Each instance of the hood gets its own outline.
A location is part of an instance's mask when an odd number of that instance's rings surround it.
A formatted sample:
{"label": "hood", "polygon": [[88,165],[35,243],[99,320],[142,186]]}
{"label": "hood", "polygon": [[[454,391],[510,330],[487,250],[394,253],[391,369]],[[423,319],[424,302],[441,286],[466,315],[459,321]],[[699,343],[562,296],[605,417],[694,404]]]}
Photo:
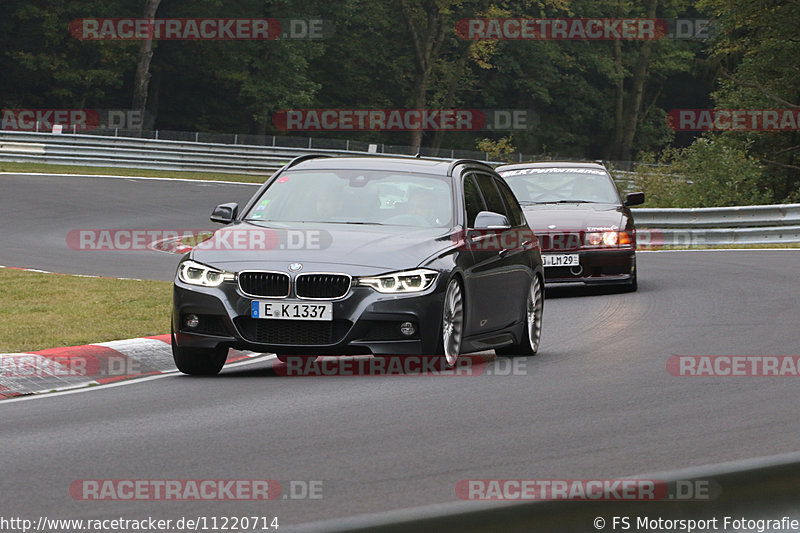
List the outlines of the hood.
{"label": "hood", "polygon": [[556,232],[561,233],[583,231],[598,231],[623,229],[627,226],[622,206],[617,204],[595,203],[578,203],[576,204],[539,204],[522,206],[529,225],[536,232]]}
{"label": "hood", "polygon": [[264,268],[285,271],[290,263],[303,263],[305,272],[310,268],[353,273],[400,270],[419,266],[430,257],[454,246],[453,230],[448,228],[420,228],[396,226],[345,224],[296,223],[279,224],[242,222],[217,230],[212,238],[193,249],[191,258],[200,262],[233,271]]}

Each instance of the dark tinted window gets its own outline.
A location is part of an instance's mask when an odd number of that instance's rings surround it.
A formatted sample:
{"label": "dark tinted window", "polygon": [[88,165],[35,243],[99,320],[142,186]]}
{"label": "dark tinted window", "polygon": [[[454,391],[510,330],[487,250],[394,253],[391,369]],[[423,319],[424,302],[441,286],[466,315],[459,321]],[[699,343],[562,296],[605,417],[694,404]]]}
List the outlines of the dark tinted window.
{"label": "dark tinted window", "polygon": [[492,176],[485,174],[478,174],[477,177],[479,186],[487,205],[489,211],[495,212],[504,215],[508,216],[505,205],[495,185]]}
{"label": "dark tinted window", "polygon": [[500,179],[495,178],[496,185],[499,189],[502,196],[506,203],[510,217],[510,221],[513,226],[521,226],[525,221],[524,214],[515,196],[507,184]]}
{"label": "dark tinted window", "polygon": [[473,227],[474,225],[475,219],[478,213],[485,210],[483,199],[472,175],[469,175],[464,178],[464,193],[467,218],[467,227]]}

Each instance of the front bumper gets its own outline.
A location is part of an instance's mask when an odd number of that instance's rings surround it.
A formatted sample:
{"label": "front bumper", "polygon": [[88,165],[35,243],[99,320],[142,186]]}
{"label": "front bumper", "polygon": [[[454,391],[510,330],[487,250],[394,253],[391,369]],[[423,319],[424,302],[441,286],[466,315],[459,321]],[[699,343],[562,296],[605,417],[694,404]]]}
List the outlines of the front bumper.
{"label": "front bumper", "polygon": [[558,283],[581,282],[587,284],[626,283],[631,281],[635,275],[636,262],[634,249],[599,249],[595,250],[562,251],[552,252],[543,251],[542,256],[549,253],[558,254],[564,254],[579,253],[579,265],[572,267],[548,267],[544,269],[545,283]]}
{"label": "front bumper", "polygon": [[[252,298],[240,294],[235,282],[226,282],[215,288],[193,286],[176,279],[173,292],[172,328],[176,345],[184,348],[212,349],[220,347],[293,355],[348,355],[365,354],[388,355],[421,355],[434,354],[437,348],[447,276],[440,275],[433,287],[422,293],[402,295],[381,294],[368,287],[353,287],[344,298],[333,301],[333,320],[329,322],[250,318]],[[400,323],[413,322],[416,332],[411,337],[400,332]],[[192,329],[185,324],[185,317],[191,313],[199,318],[199,324]]]}

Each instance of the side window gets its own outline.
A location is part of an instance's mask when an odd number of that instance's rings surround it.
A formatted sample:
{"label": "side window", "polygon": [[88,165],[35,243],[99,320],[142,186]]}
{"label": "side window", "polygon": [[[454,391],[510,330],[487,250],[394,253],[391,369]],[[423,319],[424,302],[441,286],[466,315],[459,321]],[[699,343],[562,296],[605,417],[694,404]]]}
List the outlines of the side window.
{"label": "side window", "polygon": [[474,227],[475,218],[480,211],[486,210],[483,199],[476,183],[473,175],[469,174],[464,179],[464,195],[467,219],[467,227],[469,228]]}
{"label": "side window", "polygon": [[506,203],[507,209],[512,226],[521,226],[525,221],[524,214],[515,196],[508,185],[501,179],[494,178],[498,188]]}
{"label": "side window", "polygon": [[477,176],[479,187],[485,199],[489,211],[495,212],[507,216],[511,222],[511,217],[509,217],[504,203],[494,183],[492,176],[485,174],[478,174]]}

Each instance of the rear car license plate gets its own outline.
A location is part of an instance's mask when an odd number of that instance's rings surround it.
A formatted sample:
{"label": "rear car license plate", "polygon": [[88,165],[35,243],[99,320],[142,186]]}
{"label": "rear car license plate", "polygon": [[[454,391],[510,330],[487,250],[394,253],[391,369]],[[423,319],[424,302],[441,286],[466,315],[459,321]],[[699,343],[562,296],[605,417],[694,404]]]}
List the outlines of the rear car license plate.
{"label": "rear car license plate", "polygon": [[542,257],[543,267],[550,267],[577,266],[579,265],[579,254],[543,254]]}

